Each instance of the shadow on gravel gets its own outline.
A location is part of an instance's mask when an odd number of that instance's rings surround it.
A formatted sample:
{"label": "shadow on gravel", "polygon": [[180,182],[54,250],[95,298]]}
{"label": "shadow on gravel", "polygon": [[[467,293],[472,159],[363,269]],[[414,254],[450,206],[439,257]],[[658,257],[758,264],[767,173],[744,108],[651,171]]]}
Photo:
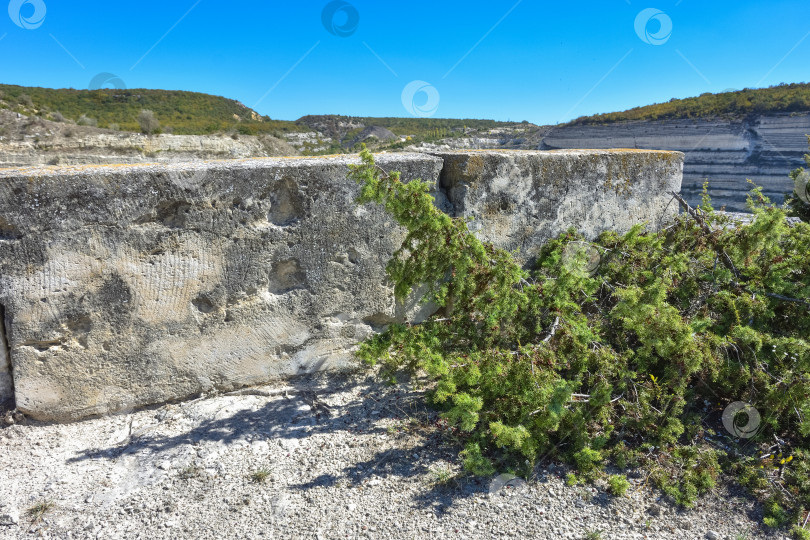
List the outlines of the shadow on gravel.
{"label": "shadow on gravel", "polygon": [[[331,380],[324,377],[303,376],[285,382],[291,390],[287,396],[278,395],[257,410],[240,410],[222,419],[221,413],[229,407],[225,406],[196,412],[202,417],[192,428],[173,436],[135,432],[119,444],[84,451],[69,459],[68,463],[100,459],[113,460],[126,455],[149,453],[154,454],[169,453],[185,445],[197,445],[204,442],[215,442],[228,445],[244,439],[248,435],[268,439],[304,439],[313,435],[340,432],[362,435],[387,434],[379,448],[372,448],[373,456],[363,461],[357,461],[341,470],[322,475],[303,483],[291,485],[290,489],[305,490],[318,486],[329,487],[341,482],[356,485],[363,484],[375,477],[422,478],[423,489],[414,501],[420,507],[435,507],[439,513],[455,500],[486,492],[488,487],[485,481],[472,479],[444,482],[427,482],[436,463],[456,460],[460,448],[453,446],[436,426],[439,415],[424,403],[424,393],[401,384],[395,388],[387,386],[374,376],[347,376],[336,378],[333,373]],[[386,428],[374,425],[384,419],[417,425],[414,430],[418,435],[410,433],[391,434]],[[344,405],[330,404],[330,396],[354,388],[358,398]],[[200,407],[199,400],[179,404],[180,409],[193,415]],[[150,431],[160,428],[160,422],[169,421],[157,412],[158,423],[144,428]]]}
{"label": "shadow on gravel", "polygon": [[[312,435],[337,433],[363,435],[377,435],[363,451],[363,458],[349,461],[348,466],[312,477],[302,474],[302,482],[287,486],[303,493],[313,488],[343,485],[360,486],[373,482],[375,478],[397,478],[419,485],[411,500],[416,508],[429,509],[439,518],[456,503],[477,495],[509,496],[508,490],[491,494],[492,478],[458,478],[441,475],[441,463],[456,462],[459,450],[437,425],[439,414],[424,403],[424,393],[404,384],[394,388],[384,385],[374,376],[329,377],[306,376],[287,381],[290,396],[278,395],[257,409],[238,410],[231,415],[228,411],[234,403],[224,405],[215,398],[182,403],[178,407],[195,423],[182,433],[171,436],[149,433],[133,433],[119,444],[84,451],[67,461],[115,460],[122,456],[147,453],[157,455],[204,442],[214,442],[228,445],[247,438],[273,440],[285,439],[302,441]],[[753,502],[750,496],[738,488],[716,495],[753,521],[761,520],[761,507]],[[542,485],[549,477],[564,478],[568,468],[547,462],[536,481]],[[580,505],[611,507],[613,499],[602,492]],[[160,428],[178,408],[156,412],[157,423],[147,426],[149,430]],[[347,404],[336,404],[330,397],[353,388],[356,396]],[[404,428],[393,433],[380,424],[379,420],[387,420]],[[689,511],[680,511],[672,516],[688,520]]]}
{"label": "shadow on gravel", "polygon": [[[363,399],[339,408],[337,413],[321,406],[312,407],[312,403],[321,404],[321,400],[354,384],[367,392],[374,384],[367,381],[359,383],[341,382],[327,388],[316,389],[308,378],[301,377],[287,382],[287,387],[291,389],[287,396],[281,395],[257,410],[240,410],[227,417],[202,419],[192,428],[184,433],[168,437],[158,435],[133,433],[129,439],[116,446],[85,451],[68,461],[72,462],[90,459],[115,458],[125,453],[133,453],[144,449],[156,452],[162,452],[180,445],[211,441],[229,444],[244,438],[248,434],[259,434],[269,438],[302,439],[314,434],[332,432],[337,430],[350,431],[372,431],[372,423],[365,418],[367,405]],[[202,415],[214,417],[229,407],[224,406],[214,410],[207,410]],[[197,400],[178,404],[181,409],[191,409]],[[167,419],[158,417],[159,424]],[[229,396],[227,394],[211,398]],[[238,399],[244,395],[233,396]]]}
{"label": "shadow on gravel", "polygon": [[307,482],[290,487],[304,491],[317,487],[330,487],[340,483],[348,483],[359,487],[375,477],[397,477],[402,479],[417,478],[421,480],[423,487],[414,498],[415,505],[423,508],[432,507],[439,513],[451,506],[454,501],[487,492],[488,488],[487,482],[479,479],[450,479],[443,481],[431,478],[436,463],[455,458],[460,449],[451,447],[442,441],[440,433],[429,437],[421,444],[405,448],[395,447],[378,452],[369,459],[357,462],[334,473],[323,474]]}

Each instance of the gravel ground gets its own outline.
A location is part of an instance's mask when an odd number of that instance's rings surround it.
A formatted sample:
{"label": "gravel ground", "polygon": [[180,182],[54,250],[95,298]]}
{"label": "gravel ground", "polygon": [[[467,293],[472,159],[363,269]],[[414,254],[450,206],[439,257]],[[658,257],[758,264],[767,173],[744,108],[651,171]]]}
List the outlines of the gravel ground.
{"label": "gravel ground", "polygon": [[[505,476],[481,479],[458,476],[457,450],[439,428],[437,415],[424,407],[420,390],[382,385],[372,373],[343,374],[317,375],[244,391],[239,395],[219,395],[66,425],[16,424],[0,429],[0,538],[173,538],[204,539],[237,538],[651,538],[660,539],[717,538],[727,539],[784,538],[761,527],[761,508],[743,492],[723,485],[692,510],[681,510],[661,499],[660,493],[635,479],[626,497],[612,498],[601,485],[568,487],[562,482],[568,470],[559,464],[543,462],[528,483]],[[39,520],[31,513],[37,509],[43,512]]]}

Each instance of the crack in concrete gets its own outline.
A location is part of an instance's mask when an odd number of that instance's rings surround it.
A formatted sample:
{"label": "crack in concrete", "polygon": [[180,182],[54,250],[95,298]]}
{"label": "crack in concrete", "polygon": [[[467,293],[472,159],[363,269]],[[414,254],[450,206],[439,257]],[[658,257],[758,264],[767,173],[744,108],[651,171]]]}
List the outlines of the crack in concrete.
{"label": "crack in concrete", "polygon": [[4,306],[0,304],[0,405],[7,401],[14,404],[14,386],[13,367],[11,359],[11,353],[8,341],[7,334],[5,312]]}

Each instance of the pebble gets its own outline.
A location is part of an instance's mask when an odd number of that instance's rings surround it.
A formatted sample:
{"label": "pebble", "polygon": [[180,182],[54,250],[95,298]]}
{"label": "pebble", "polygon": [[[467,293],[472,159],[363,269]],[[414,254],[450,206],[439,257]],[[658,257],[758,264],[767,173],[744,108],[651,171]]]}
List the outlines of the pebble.
{"label": "pebble", "polygon": [[20,515],[19,510],[11,508],[0,513],[0,525],[14,525],[18,524],[20,519]]}

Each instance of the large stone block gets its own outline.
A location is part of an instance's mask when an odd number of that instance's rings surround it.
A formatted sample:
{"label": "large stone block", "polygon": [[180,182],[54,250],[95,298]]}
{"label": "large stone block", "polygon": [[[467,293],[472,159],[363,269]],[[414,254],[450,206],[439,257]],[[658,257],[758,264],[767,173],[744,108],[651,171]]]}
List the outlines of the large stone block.
{"label": "large stone block", "polygon": [[[10,378],[17,408],[39,420],[68,420],[191,396],[210,389],[226,390],[310,371],[348,366],[356,343],[394,320],[422,320],[431,310],[413,300],[396,305],[385,272],[386,263],[403,238],[403,231],[377,205],[356,206],[357,185],[347,178],[348,166],[356,157],[278,158],[189,164],[10,169],[0,170],[0,309],[5,311],[6,338],[10,372],[0,352],[0,398],[11,395]],[[526,263],[544,241],[572,226],[593,237],[605,229],[625,230],[639,221],[659,226],[678,211],[666,192],[679,190],[683,154],[668,152],[616,151],[510,152],[504,151],[379,155],[382,167],[402,171],[403,181],[419,177],[431,183],[437,206],[451,215],[475,216],[472,227],[480,237],[509,250],[518,250]]]}
{"label": "large stone block", "polygon": [[433,152],[445,162],[440,181],[458,216],[473,217],[470,227],[480,238],[510,251],[517,251],[518,259],[530,263],[543,243],[573,226],[591,240],[606,230],[626,231],[635,224],[645,222],[655,230],[679,212],[669,193],[680,190],[684,156],[680,152],[625,150],[486,151]]}
{"label": "large stone block", "polygon": [[[357,185],[346,177],[351,156],[327,159],[267,159],[186,165],[67,168],[0,171],[0,302],[6,309],[17,408],[35,418],[63,420],[190,396],[212,388],[226,389],[263,382],[273,378],[346,365],[353,344],[402,314],[386,284],[385,263],[402,240],[402,233],[378,206],[356,206]],[[381,166],[403,171],[403,180],[418,177],[436,183],[442,161],[432,156],[399,154],[379,157]]]}

